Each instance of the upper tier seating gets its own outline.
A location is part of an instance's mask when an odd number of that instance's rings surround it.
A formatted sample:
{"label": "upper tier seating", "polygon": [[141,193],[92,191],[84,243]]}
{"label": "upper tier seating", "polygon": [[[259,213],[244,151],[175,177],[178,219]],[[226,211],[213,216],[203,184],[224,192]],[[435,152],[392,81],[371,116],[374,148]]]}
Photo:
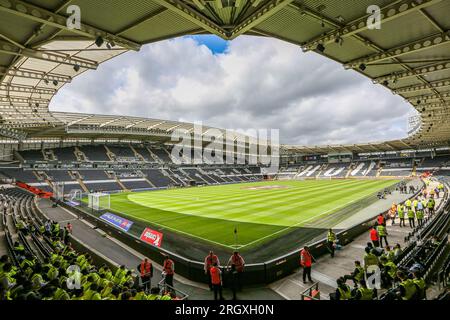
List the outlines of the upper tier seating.
{"label": "upper tier seating", "polygon": [[115,154],[118,158],[135,158],[135,155],[133,151],[130,147],[108,146],[109,150]]}
{"label": "upper tier seating", "polygon": [[74,180],[69,174],[66,170],[49,170],[45,172],[53,181],[72,181]]}
{"label": "upper tier seating", "polygon": [[160,159],[164,162],[168,163],[172,163],[172,161],[169,155],[166,150],[160,149],[154,148],[156,149],[152,149],[152,152]]}
{"label": "upper tier seating", "polygon": [[25,161],[43,161],[45,160],[43,154],[41,150],[28,150],[24,151],[19,151],[19,153]]}
{"label": "upper tier seating", "polygon": [[39,182],[38,178],[34,175],[33,171],[28,170],[24,170],[20,168],[1,168],[0,170],[5,176],[15,180],[27,183]]}
{"label": "upper tier seating", "polygon": [[79,148],[85,155],[89,161],[111,161],[109,157],[108,157],[106,153],[106,149],[101,145],[97,146],[84,146]]}
{"label": "upper tier seating", "polygon": [[53,151],[58,161],[77,161],[77,159],[74,152],[76,148],[72,147],[68,147],[66,148],[61,148],[53,149]]}
{"label": "upper tier seating", "polygon": [[151,162],[156,162],[147,149],[143,147],[134,147],[134,149],[146,160],[144,161]]}
{"label": "upper tier seating", "polygon": [[78,171],[85,181],[88,180],[88,181],[99,180],[111,180],[103,170],[78,170]]}

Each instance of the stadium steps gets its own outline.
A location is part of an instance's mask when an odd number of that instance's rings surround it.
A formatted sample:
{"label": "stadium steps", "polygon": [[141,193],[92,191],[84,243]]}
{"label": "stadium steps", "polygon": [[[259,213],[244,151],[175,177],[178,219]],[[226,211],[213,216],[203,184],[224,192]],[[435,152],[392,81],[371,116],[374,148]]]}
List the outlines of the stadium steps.
{"label": "stadium steps", "polygon": [[33,170],[32,173],[37,179],[39,181],[41,181],[45,179],[39,174],[38,173],[38,172]]}
{"label": "stadium steps", "polygon": [[137,158],[144,162],[146,161],[144,157],[139,153],[137,151],[132,145],[129,146],[130,148],[133,152],[136,158]]}
{"label": "stadium steps", "polygon": [[77,159],[77,161],[82,162],[88,161],[87,160],[87,158],[85,154],[76,146],[75,145],[74,153]]}
{"label": "stadium steps", "polygon": [[117,176],[114,176],[114,178],[115,180],[122,189],[127,192],[131,190],[129,190],[127,189],[120,180]]}
{"label": "stadium steps", "polygon": [[82,179],[78,178],[76,179],[79,184],[80,185],[84,192],[89,192],[88,188],[87,188]]}
{"label": "stadium steps", "polygon": [[25,160],[22,156],[17,150],[13,150],[13,157],[14,159],[18,159],[22,164],[23,162],[24,164]]}
{"label": "stadium steps", "polygon": [[164,163],[156,154],[151,151],[151,149],[146,146],[145,148],[147,149],[150,155],[155,161],[155,162],[163,164]]}
{"label": "stadium steps", "polygon": [[151,187],[156,188],[156,186],[148,179],[147,178],[145,175],[144,178],[145,180]]}
{"label": "stadium steps", "polygon": [[57,159],[53,151],[53,149],[44,149],[43,148],[42,153],[44,157],[44,160],[49,161],[53,161],[57,160]]}
{"label": "stadium steps", "polygon": [[350,164],[349,168],[346,174],[345,173],[345,178],[348,178],[355,168],[354,169],[354,164],[352,164],[354,163]]}
{"label": "stadium steps", "polygon": [[106,154],[111,161],[115,161],[116,159],[116,155],[110,150],[106,144],[105,143],[104,147],[106,151]]}
{"label": "stadium steps", "polygon": [[[160,169],[161,173],[172,181],[174,184],[178,184],[178,182],[173,178],[171,174],[164,169]],[[187,184],[180,178],[176,178],[180,181],[186,186]],[[174,176],[176,176],[175,173]]]}

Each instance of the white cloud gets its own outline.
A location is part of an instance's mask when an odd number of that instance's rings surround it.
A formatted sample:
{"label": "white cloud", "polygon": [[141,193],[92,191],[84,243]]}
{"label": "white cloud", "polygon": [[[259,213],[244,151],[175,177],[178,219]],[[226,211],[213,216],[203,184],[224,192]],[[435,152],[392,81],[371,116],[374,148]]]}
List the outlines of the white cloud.
{"label": "white cloud", "polygon": [[299,47],[278,40],[253,37],[242,37],[230,42],[227,52],[215,55],[206,47],[189,38],[179,38],[145,46],[139,53],[130,52],[105,63],[95,72],[88,72],[78,77],[69,85],[63,88],[52,102],[51,109],[61,111],[134,115],[168,120],[201,121],[206,125],[232,129],[267,128],[280,129],[281,143],[317,145],[322,144],[367,142],[403,138],[406,134],[406,117],[411,108],[400,97],[394,96],[380,86],[373,85],[370,80],[353,71],[345,71],[341,65],[313,53],[303,54]]}

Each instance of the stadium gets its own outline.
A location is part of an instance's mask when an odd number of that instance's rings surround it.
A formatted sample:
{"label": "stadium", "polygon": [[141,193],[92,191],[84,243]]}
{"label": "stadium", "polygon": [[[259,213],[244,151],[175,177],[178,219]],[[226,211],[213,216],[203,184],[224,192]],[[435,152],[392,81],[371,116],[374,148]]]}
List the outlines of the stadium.
{"label": "stadium", "polygon": [[[448,17],[450,2],[446,0],[303,0],[0,0],[0,257],[1,300],[209,300],[221,298],[228,300],[448,300],[450,207],[450,90],[450,23]],[[89,75],[95,77],[104,63],[111,67],[130,51],[139,56],[144,48],[170,39],[211,35],[231,42],[238,38],[277,39],[296,47],[299,55],[310,53],[325,62],[330,60],[367,81],[407,103],[413,115],[408,118],[408,131],[402,139],[363,143],[303,145],[283,142],[283,132],[246,132],[190,121],[136,116],[125,100],[119,114],[72,112],[52,109],[49,104]],[[108,95],[92,83],[91,95]],[[84,110],[83,102],[75,94],[76,110]],[[323,113],[323,121],[334,122]],[[167,99],[167,113],[172,102]]]}

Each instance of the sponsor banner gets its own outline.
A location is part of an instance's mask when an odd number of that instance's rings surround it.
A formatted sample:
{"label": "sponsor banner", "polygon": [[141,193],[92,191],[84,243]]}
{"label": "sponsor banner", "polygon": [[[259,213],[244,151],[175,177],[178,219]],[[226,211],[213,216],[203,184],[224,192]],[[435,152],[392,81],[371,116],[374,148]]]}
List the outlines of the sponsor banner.
{"label": "sponsor banner", "polygon": [[101,217],[99,218],[115,226],[124,231],[128,232],[128,231],[133,224],[133,222],[131,221],[116,215],[109,212],[104,213]]}
{"label": "sponsor banner", "polygon": [[141,240],[154,246],[161,247],[162,239],[163,238],[163,234],[157,231],[153,230],[149,228],[146,228],[143,232],[140,238]]}

